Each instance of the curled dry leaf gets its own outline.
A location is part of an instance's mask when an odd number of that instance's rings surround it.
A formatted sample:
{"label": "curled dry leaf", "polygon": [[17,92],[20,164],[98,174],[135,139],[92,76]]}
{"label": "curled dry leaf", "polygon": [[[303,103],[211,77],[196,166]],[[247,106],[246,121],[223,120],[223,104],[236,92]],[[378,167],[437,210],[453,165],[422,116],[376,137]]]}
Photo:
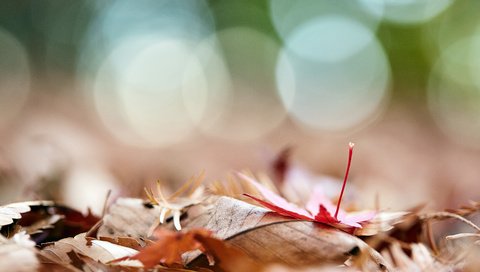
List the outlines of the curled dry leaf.
{"label": "curled dry leaf", "polygon": [[62,205],[57,204],[51,201],[33,201],[25,202],[15,203],[0,207],[0,220],[6,224],[1,227],[1,233],[9,238],[19,231],[26,231],[37,244],[58,240],[66,237],[70,237],[89,230],[94,225],[99,221],[98,217],[90,213],[85,215],[78,211]]}
{"label": "curled dry leaf", "polygon": [[22,214],[31,211],[31,208],[35,206],[49,206],[53,205],[53,201],[30,201],[26,202],[22,202],[14,203],[2,206],[0,206],[0,226],[3,230],[3,227],[12,224],[16,220],[22,218]]}
{"label": "curled dry leaf", "polygon": [[[105,241],[98,240],[94,240],[88,243],[84,233],[71,238],[66,238],[56,242],[49,244],[42,249],[43,255],[58,263],[65,264],[71,264],[72,260],[69,255],[69,252],[73,251],[80,254],[90,257],[94,260],[105,264],[113,260],[138,253],[138,251],[131,248],[122,246]],[[135,266],[139,266],[138,263],[126,263],[123,265]]]}

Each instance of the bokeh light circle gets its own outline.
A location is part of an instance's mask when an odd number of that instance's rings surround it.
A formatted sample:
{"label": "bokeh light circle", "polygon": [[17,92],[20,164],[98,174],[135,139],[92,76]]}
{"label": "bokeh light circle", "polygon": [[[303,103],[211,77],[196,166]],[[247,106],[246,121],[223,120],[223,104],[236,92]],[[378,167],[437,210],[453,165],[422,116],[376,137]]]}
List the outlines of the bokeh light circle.
{"label": "bokeh light circle", "polygon": [[11,34],[2,28],[0,28],[0,128],[1,128],[10,123],[15,116],[21,111],[30,91],[30,70],[27,52],[22,44]]}
{"label": "bokeh light circle", "polygon": [[[188,110],[199,115],[203,114],[201,109],[205,103],[206,81],[202,73],[202,66],[192,52],[192,45],[186,41],[164,38],[166,39],[155,39],[142,42],[135,40],[130,43],[125,43],[114,51],[109,57],[100,70],[95,90],[95,100],[100,113],[106,125],[111,127],[113,131],[122,132],[117,134],[120,138],[128,142],[144,145],[162,146],[172,144],[182,140],[190,133],[194,125],[186,109],[186,105],[197,106],[200,110],[195,108]],[[185,99],[196,99],[195,103],[184,103]]]}
{"label": "bokeh light circle", "polygon": [[96,4],[98,9],[97,19],[93,20],[85,39],[85,43],[78,66],[85,89],[92,90],[90,95],[105,127],[120,140],[133,145],[151,147],[167,146],[183,140],[191,134],[196,122],[200,119],[205,109],[208,88],[205,76],[204,65],[195,53],[199,43],[214,32],[213,17],[204,1],[143,1],[137,4],[130,1],[119,0],[114,2]]}
{"label": "bokeh light circle", "polygon": [[199,125],[203,133],[218,138],[235,141],[249,141],[263,136],[279,126],[286,117],[286,113],[281,101],[275,89],[275,60],[279,50],[279,45],[269,36],[253,29],[245,27],[226,28],[204,42],[208,44],[217,44],[212,49],[225,59],[227,74],[222,76],[223,94],[222,99],[217,99],[218,104],[214,105],[216,112],[213,116],[208,113]]}
{"label": "bokeh light circle", "polygon": [[417,24],[427,22],[447,9],[454,1],[452,0],[405,0],[401,1],[393,0],[358,0],[365,8],[371,12],[371,14],[388,21],[400,24]]}
{"label": "bokeh light circle", "polygon": [[279,36],[284,40],[299,26],[314,19],[326,16],[342,16],[360,22],[365,26],[373,31],[377,29],[383,13],[383,6],[378,6],[376,10],[376,15],[371,14],[371,7],[367,7],[360,1],[329,1],[307,0],[300,1],[280,0],[270,0],[269,5],[272,22]]}
{"label": "bokeh light circle", "polygon": [[[381,107],[387,96],[390,76],[390,69],[388,61],[382,47],[374,35],[369,29],[358,23],[355,25],[352,20],[340,16],[332,17],[314,21],[320,25],[331,19],[334,22],[345,21],[342,35],[346,35],[350,32],[358,32],[351,37],[357,37],[357,41],[351,42],[364,45],[354,51],[345,50],[345,55],[329,59],[326,55],[330,53],[318,49],[316,57],[304,58],[305,54],[298,54],[287,47],[279,55],[276,74],[278,90],[285,106],[289,109],[290,115],[298,122],[311,128],[334,131],[352,127],[372,119]],[[342,43],[342,39],[333,40],[333,36],[329,46],[335,49],[335,42]],[[315,53],[315,51],[308,51],[307,55]],[[297,37],[294,32],[291,37]],[[317,29],[325,29],[321,26]]]}
{"label": "bokeh light circle", "polygon": [[480,58],[480,35],[477,34],[467,38],[461,39],[454,43],[443,51],[441,55],[434,65],[430,76],[427,96],[429,109],[433,117],[437,124],[447,136],[454,141],[469,146],[480,148],[480,122],[478,118],[480,115],[480,83],[477,76],[480,65],[479,56]]}
{"label": "bokeh light circle", "polygon": [[287,39],[286,44],[290,50],[304,58],[319,61],[324,61],[333,62],[342,60],[348,58],[358,52],[374,38],[373,33],[362,25],[357,22],[344,17],[332,15],[315,18],[297,27]]}

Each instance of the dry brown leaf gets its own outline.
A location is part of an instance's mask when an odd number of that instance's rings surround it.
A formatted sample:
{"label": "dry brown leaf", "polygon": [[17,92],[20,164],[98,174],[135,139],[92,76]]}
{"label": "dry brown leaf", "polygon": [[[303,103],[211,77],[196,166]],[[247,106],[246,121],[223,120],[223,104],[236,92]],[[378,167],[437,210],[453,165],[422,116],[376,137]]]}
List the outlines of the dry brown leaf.
{"label": "dry brown leaf", "polygon": [[457,214],[463,216],[467,216],[479,211],[480,209],[480,202],[476,201],[470,201],[469,205],[464,205],[457,209],[447,209],[446,211],[448,212]]}
{"label": "dry brown leaf", "polygon": [[136,250],[140,250],[146,246],[147,245],[151,245],[153,242],[149,240],[144,240],[139,238],[125,237],[118,237],[114,238],[110,237],[99,237],[99,240],[105,241],[122,246],[131,248]]}
{"label": "dry brown leaf", "polygon": [[[265,265],[252,259],[241,250],[224,241],[208,236],[195,234],[195,239],[201,243],[205,252],[210,256],[214,257],[214,270],[217,266],[224,271],[234,272],[253,271],[257,271],[264,270]],[[195,268],[195,264],[190,264]]]}
{"label": "dry brown leaf", "polygon": [[274,264],[276,265],[271,265],[264,269],[263,272],[357,272],[360,270],[352,268],[343,266],[328,264],[320,265],[305,267],[295,267],[287,266],[279,264]]}
{"label": "dry brown leaf", "polygon": [[29,226],[27,226],[22,229],[28,232],[26,233],[31,235],[40,233],[47,229],[51,229],[54,228],[54,224],[61,220],[64,217],[60,215],[56,214],[48,216],[47,217],[36,222]]}
{"label": "dry brown leaf", "polygon": [[67,254],[71,261],[73,266],[81,271],[94,272],[100,271],[105,272],[141,272],[146,271],[141,267],[133,267],[117,265],[107,264],[97,261],[85,255],[76,252],[72,250],[72,251],[68,252]]}

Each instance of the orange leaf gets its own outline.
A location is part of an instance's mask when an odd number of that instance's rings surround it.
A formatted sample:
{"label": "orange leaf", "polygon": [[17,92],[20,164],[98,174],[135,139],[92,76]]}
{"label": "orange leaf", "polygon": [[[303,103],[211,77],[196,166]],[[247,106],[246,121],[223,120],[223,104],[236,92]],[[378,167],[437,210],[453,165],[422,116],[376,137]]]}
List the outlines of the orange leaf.
{"label": "orange leaf", "polygon": [[165,265],[180,264],[182,263],[181,255],[186,252],[202,248],[201,243],[197,241],[196,237],[206,237],[210,236],[211,232],[204,229],[196,229],[185,233],[172,231],[163,229],[160,229],[154,233],[157,239],[155,243],[146,247],[137,254],[130,257],[122,258],[115,261],[119,261],[129,259],[140,260],[146,268],[150,268],[160,263]]}

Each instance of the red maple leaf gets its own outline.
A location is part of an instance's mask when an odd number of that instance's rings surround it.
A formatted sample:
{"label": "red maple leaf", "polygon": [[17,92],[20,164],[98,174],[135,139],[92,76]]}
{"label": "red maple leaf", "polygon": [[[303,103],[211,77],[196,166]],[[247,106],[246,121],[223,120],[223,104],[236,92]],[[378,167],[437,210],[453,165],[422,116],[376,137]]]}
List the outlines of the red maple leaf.
{"label": "red maple leaf", "polygon": [[241,178],[254,186],[263,196],[264,200],[248,194],[244,194],[248,197],[252,198],[263,206],[281,215],[303,220],[313,221],[343,228],[360,228],[363,226],[359,223],[365,222],[370,220],[375,216],[375,212],[371,211],[353,212],[350,213],[340,209],[340,206],[349,172],[353,151],[354,143],[349,143],[349,152],[348,163],[341,191],[338,202],[336,206],[324,195],[323,190],[319,187],[315,187],[305,208],[301,208],[294,204],[289,202],[280,196],[271,191],[252,178],[240,173],[237,173]]}

